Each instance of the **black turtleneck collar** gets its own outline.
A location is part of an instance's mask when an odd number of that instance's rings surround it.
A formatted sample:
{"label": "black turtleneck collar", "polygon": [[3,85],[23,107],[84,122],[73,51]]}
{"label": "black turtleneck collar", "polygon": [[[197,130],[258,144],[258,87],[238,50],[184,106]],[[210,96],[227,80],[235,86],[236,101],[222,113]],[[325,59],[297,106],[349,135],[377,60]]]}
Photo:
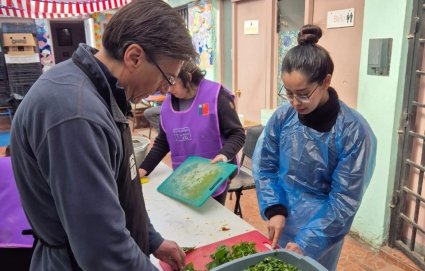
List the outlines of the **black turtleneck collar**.
{"label": "black turtleneck collar", "polygon": [[298,117],[301,123],[306,126],[316,130],[320,132],[327,132],[331,130],[335,123],[340,109],[340,106],[337,93],[331,86],[328,90],[329,94],[329,100],[324,104],[318,107],[313,111],[309,114],[305,115],[298,114]]}

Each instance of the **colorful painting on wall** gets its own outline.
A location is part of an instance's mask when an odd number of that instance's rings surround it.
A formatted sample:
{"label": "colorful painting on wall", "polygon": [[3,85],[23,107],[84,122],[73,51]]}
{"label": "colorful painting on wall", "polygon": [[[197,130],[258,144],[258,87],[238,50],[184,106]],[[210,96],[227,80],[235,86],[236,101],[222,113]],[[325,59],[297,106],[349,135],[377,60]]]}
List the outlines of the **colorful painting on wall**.
{"label": "colorful painting on wall", "polygon": [[36,28],[37,34],[38,47],[40,56],[40,61],[42,65],[42,69],[44,73],[46,71],[50,68],[55,65],[54,57],[52,49],[52,44],[49,27],[49,23],[48,20],[42,19],[35,19]]}
{"label": "colorful painting on wall", "polygon": [[107,24],[111,18],[113,14],[111,13],[101,12],[97,12],[99,13],[95,13],[91,14],[92,19],[93,17],[94,24],[95,44],[96,48],[98,49],[102,48],[102,32],[103,34]]}
{"label": "colorful painting on wall", "polygon": [[[280,32],[279,34],[278,55],[278,81],[277,85],[278,89],[276,91],[278,92],[282,86],[281,75],[281,68],[282,62],[284,57],[290,49],[297,45],[297,36],[299,31],[298,30],[294,30],[292,31],[288,31]],[[278,105],[282,103],[282,99],[278,96]]]}
{"label": "colorful painting on wall", "polygon": [[214,53],[215,36],[214,29],[214,21],[212,9],[212,5],[210,0],[200,0],[199,2],[188,4],[189,24],[188,24],[190,35],[191,33],[194,46],[199,54],[199,67],[204,70],[212,70],[215,56]]}

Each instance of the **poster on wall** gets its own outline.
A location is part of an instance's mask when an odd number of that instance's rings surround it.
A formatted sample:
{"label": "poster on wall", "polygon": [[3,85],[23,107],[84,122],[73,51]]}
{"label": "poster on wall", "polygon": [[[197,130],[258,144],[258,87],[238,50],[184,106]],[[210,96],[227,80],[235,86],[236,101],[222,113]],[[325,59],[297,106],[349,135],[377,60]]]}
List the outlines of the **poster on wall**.
{"label": "poster on wall", "polygon": [[203,70],[212,70],[214,62],[214,31],[212,14],[212,5],[210,0],[200,0],[199,2],[193,3],[188,6],[189,14],[189,31],[192,36],[193,43],[196,50],[199,54],[199,61],[198,66]]}
{"label": "poster on wall", "polygon": [[102,33],[104,33],[107,24],[112,17],[113,13],[100,12],[98,13],[94,13],[90,16],[94,19],[93,20],[95,40],[95,46],[98,50],[102,48]]}
{"label": "poster on wall", "polygon": [[[297,40],[298,32],[297,30],[293,30],[291,31],[284,31],[279,33],[278,55],[278,78],[277,83],[278,81],[277,87],[278,87],[276,91],[278,92],[282,86],[281,75],[281,68],[283,59],[290,49],[294,47],[298,44]],[[282,99],[278,96],[278,104],[282,104]]]}
{"label": "poster on wall", "polygon": [[44,72],[51,68],[55,64],[53,52],[52,48],[52,44],[49,27],[49,23],[48,20],[42,19],[35,19],[36,29],[36,37],[37,39],[40,58],[40,62],[42,66],[42,71]]}

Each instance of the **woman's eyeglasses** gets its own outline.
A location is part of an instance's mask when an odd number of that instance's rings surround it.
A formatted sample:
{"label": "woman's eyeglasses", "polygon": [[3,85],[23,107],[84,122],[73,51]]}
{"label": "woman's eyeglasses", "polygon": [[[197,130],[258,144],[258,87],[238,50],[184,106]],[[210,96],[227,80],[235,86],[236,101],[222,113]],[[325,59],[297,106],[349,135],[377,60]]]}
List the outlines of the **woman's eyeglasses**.
{"label": "woman's eyeglasses", "polygon": [[281,97],[281,98],[289,101],[292,102],[296,99],[298,102],[303,103],[308,103],[310,102],[310,98],[316,90],[317,89],[319,85],[316,85],[316,86],[309,94],[305,95],[298,95],[290,93],[285,89],[284,85],[283,84],[278,93],[278,96]]}

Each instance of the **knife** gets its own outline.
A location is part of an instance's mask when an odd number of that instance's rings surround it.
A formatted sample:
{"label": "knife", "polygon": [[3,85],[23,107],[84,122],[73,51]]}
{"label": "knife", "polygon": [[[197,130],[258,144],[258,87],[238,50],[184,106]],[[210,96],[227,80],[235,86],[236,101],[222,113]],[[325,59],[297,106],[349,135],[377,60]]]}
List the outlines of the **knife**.
{"label": "knife", "polygon": [[195,246],[191,246],[193,247],[182,247],[182,249],[186,254],[192,251],[197,247]]}

